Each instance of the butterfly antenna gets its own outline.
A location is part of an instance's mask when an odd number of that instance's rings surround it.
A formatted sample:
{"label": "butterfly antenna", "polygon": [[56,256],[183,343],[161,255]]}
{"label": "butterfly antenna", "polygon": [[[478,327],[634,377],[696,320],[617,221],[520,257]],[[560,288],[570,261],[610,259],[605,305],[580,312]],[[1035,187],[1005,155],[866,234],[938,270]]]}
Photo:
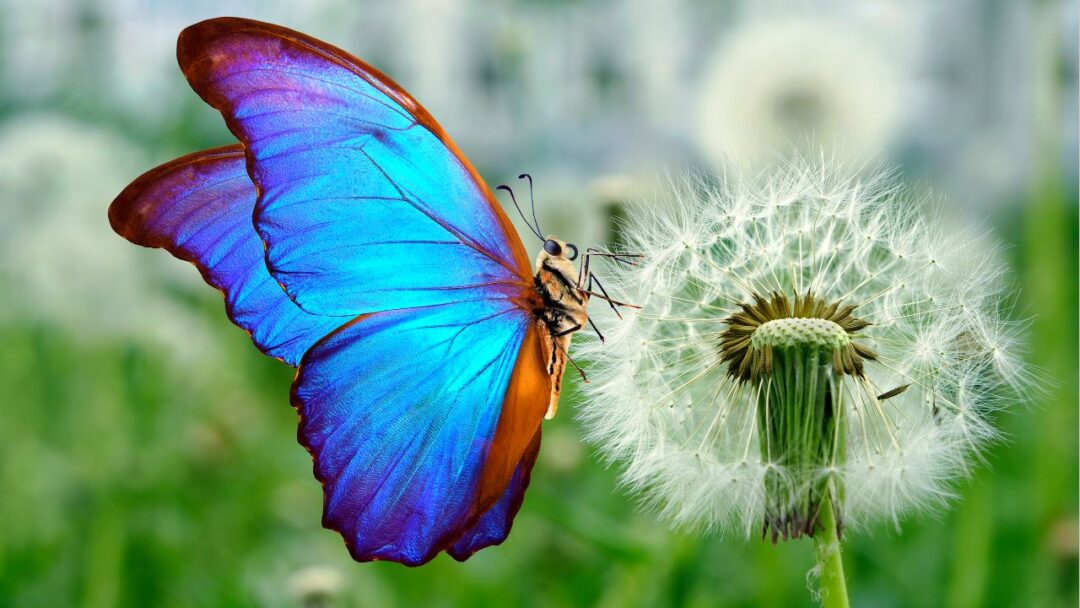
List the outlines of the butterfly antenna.
{"label": "butterfly antenna", "polygon": [[536,214],[536,209],[533,191],[533,179],[531,175],[527,173],[520,174],[518,179],[527,179],[529,183],[530,196],[531,210],[534,224],[535,224],[537,232],[542,234],[543,232],[540,227]]}
{"label": "butterfly antenna", "polygon": [[523,220],[537,238],[543,241],[545,240],[538,230],[531,225],[517,202],[513,192],[509,186],[505,185],[498,185],[495,190],[504,190],[509,193],[515,207],[518,211]]}

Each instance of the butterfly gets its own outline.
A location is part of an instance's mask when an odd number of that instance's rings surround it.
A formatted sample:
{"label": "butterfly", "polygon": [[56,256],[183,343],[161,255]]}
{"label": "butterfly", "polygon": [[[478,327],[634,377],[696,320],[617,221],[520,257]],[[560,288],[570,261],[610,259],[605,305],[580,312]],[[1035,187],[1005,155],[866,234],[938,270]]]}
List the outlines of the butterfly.
{"label": "butterfly", "polygon": [[223,292],[228,318],[246,331],[260,351],[298,368],[289,398],[299,415],[298,440],[312,454],[314,474],[324,488],[323,526],[341,533],[354,560],[390,560],[413,566],[426,563],[444,550],[459,561],[504,540],[521,505],[540,446],[541,420],[555,414],[572,334],[585,326],[589,296],[599,296],[618,309],[588,267],[589,256],[623,257],[588,249],[576,270],[577,247],[529,226],[544,243],[533,265],[507,216],[474,168],[427,111],[387,76],[338,48],[285,27],[239,18],[217,18],[191,25],[179,35],[177,57],[185,77],[198,95],[221,113],[239,143],[183,156],[139,176],[111,204],[108,215],[114,231],[135,244],[164,249],[197,267],[207,283]]}

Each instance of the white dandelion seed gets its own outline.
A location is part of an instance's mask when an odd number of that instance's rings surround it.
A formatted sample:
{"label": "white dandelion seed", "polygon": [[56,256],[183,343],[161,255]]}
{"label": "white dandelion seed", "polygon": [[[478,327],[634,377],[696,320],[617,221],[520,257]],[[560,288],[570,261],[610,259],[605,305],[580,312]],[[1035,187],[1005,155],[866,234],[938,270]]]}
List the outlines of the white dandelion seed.
{"label": "white dandelion seed", "polygon": [[1007,319],[1008,293],[995,249],[975,234],[943,228],[922,214],[923,201],[911,199],[892,176],[878,171],[867,177],[804,163],[792,163],[756,179],[726,176],[714,184],[703,179],[674,184],[674,196],[631,210],[625,247],[646,256],[641,265],[615,268],[604,281],[643,308],[605,331],[607,341],[579,345],[592,364],[587,405],[581,411],[588,437],[609,460],[625,463],[623,482],[666,519],[685,527],[739,531],[786,538],[812,535],[824,518],[822,508],[835,504],[835,527],[881,519],[896,521],[910,511],[944,502],[969,460],[994,433],[986,414],[1001,405],[1009,387],[1025,387],[1031,377],[1018,353],[1020,325]]}

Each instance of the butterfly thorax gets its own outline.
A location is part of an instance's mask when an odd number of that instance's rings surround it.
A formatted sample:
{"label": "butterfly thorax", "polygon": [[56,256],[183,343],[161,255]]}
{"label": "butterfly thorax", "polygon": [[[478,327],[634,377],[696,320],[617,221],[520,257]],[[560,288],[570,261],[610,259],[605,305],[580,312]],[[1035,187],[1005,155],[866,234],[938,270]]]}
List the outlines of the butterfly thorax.
{"label": "butterfly thorax", "polygon": [[536,311],[538,321],[543,324],[544,340],[548,363],[548,372],[552,379],[552,391],[546,418],[551,419],[555,415],[572,334],[584,327],[587,320],[587,309],[588,295],[579,285],[578,272],[573,263],[566,255],[567,245],[555,237],[549,237],[536,258],[534,285],[543,305]]}

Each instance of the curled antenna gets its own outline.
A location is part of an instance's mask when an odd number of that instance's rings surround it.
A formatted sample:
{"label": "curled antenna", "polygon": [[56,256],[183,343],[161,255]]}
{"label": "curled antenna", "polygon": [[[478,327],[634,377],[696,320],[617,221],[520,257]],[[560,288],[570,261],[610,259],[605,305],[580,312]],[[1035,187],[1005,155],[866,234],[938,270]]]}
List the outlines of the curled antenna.
{"label": "curled antenna", "polygon": [[513,192],[509,186],[505,185],[498,185],[495,190],[504,190],[508,192],[512,200],[515,207],[518,211],[523,220],[537,238],[543,241],[545,240],[537,228],[530,224],[527,217],[525,215],[517,202]]}
{"label": "curled antenna", "polygon": [[542,234],[543,232],[540,227],[536,214],[536,209],[533,191],[533,179],[531,175],[527,173],[523,173],[518,176],[519,179],[527,179],[529,183],[530,197],[531,211],[534,223],[538,232]]}

